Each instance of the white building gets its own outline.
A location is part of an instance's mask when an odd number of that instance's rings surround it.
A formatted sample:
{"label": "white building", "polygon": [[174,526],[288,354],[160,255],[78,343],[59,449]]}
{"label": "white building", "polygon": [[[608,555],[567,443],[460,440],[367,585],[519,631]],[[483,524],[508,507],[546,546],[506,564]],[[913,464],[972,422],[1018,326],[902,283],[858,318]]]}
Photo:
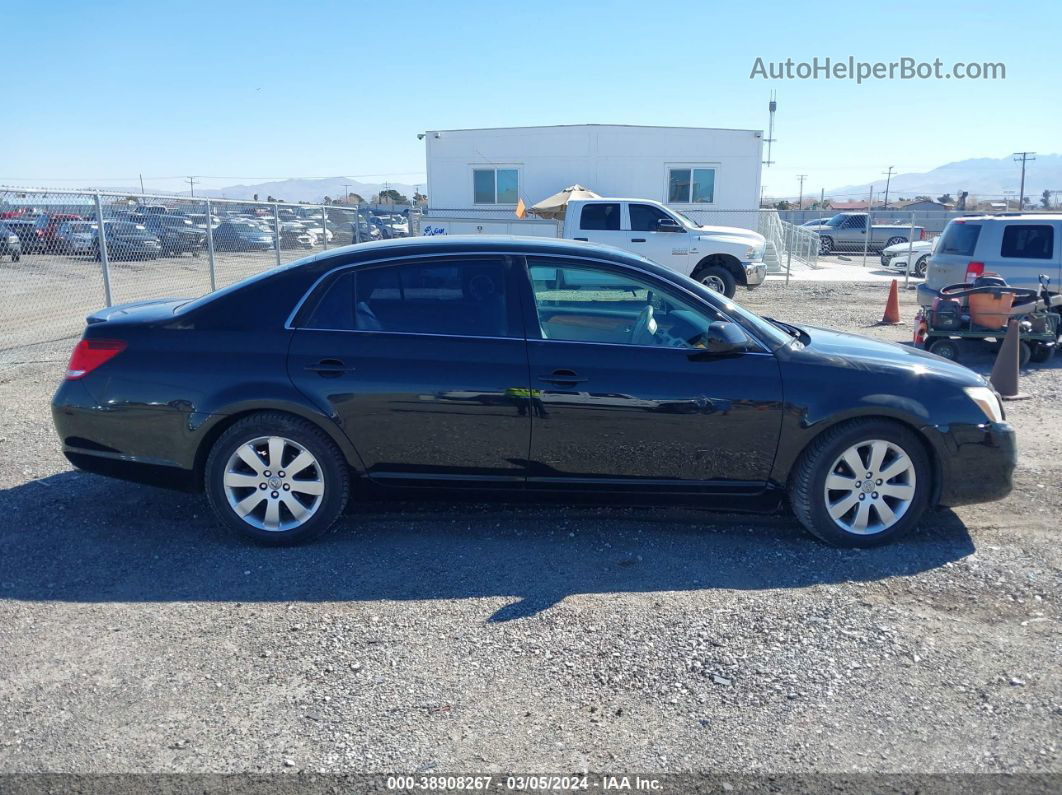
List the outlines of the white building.
{"label": "white building", "polygon": [[512,210],[521,197],[528,207],[572,184],[579,184],[603,196],[652,198],[682,210],[724,210],[756,208],[759,203],[763,131],[704,128],[615,125],[565,125],[555,126],[429,131],[425,132],[429,211]]}

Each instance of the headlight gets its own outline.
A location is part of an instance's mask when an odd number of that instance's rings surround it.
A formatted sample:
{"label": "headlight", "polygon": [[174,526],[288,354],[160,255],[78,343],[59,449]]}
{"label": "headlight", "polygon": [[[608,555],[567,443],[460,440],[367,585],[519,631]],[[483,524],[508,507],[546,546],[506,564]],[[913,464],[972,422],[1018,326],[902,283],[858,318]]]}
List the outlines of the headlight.
{"label": "headlight", "polygon": [[756,246],[753,246],[748,248],[745,254],[745,258],[749,260],[754,260],[758,259],[762,256],[762,252],[760,248]]}
{"label": "headlight", "polygon": [[1001,405],[997,397],[993,391],[986,387],[968,387],[963,390],[981,409],[991,422],[1002,422],[1004,418]]}

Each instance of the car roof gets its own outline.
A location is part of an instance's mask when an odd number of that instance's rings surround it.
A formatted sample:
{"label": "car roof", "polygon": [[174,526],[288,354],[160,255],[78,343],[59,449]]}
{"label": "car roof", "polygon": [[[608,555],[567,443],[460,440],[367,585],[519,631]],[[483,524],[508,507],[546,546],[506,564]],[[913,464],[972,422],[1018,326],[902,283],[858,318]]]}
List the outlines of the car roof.
{"label": "car roof", "polygon": [[1004,222],[1021,221],[1062,221],[1062,214],[1056,213],[986,213],[982,214],[960,216],[951,220],[972,221],[1000,221]]}

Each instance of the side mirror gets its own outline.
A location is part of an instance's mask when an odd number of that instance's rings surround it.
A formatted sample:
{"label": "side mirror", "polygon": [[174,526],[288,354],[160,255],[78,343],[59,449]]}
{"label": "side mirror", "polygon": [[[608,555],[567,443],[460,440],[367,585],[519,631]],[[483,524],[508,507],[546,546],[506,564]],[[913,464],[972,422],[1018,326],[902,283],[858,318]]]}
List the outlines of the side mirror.
{"label": "side mirror", "polygon": [[669,232],[674,233],[681,232],[682,228],[674,219],[668,218],[658,219],[655,232]]}
{"label": "side mirror", "polygon": [[716,321],[711,323],[704,337],[705,351],[712,354],[720,354],[744,352],[747,346],[747,336],[734,322]]}

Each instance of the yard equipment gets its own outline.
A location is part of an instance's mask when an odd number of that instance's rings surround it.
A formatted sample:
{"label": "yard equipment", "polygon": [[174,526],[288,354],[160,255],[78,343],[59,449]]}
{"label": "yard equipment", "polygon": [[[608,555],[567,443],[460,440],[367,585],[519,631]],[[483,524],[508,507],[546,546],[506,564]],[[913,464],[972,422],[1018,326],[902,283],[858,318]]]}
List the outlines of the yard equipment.
{"label": "yard equipment", "polygon": [[1057,347],[1061,320],[1057,308],[1062,306],[1062,295],[1053,294],[1048,290],[1050,279],[1045,273],[1040,275],[1040,290],[1012,287],[996,274],[984,274],[971,285],[963,283],[950,285],[939,290],[928,312],[922,311],[916,318],[915,342],[931,352],[954,361],[959,360],[964,342],[968,340],[990,340],[1002,342],[1011,319],[1017,320],[1019,335],[1019,364],[1024,367],[1029,361],[1046,362],[1053,356]]}

